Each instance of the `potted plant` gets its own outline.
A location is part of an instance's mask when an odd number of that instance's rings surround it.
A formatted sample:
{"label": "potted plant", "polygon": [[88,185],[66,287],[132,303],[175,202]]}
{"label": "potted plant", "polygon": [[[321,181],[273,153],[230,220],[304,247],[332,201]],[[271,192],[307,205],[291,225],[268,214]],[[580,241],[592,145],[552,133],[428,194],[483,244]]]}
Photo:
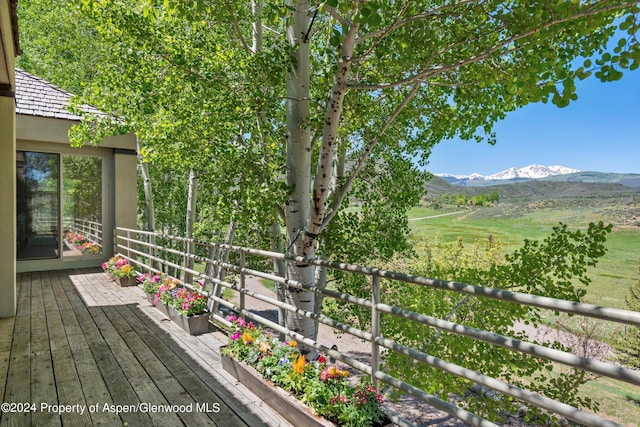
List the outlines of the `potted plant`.
{"label": "potted plant", "polygon": [[382,407],[383,399],[374,387],[366,380],[362,380],[357,386],[353,386],[347,379],[349,372],[327,362],[326,356],[321,355],[315,360],[309,362],[299,350],[296,342],[292,340],[283,342],[268,334],[261,328],[235,316],[227,317],[235,329],[229,339],[229,344],[222,349],[223,368],[250,388],[257,387],[256,393],[264,400],[295,424],[299,424],[304,416],[304,425],[327,425],[301,410],[294,410],[295,406],[281,396],[271,398],[268,393],[275,392],[273,387],[266,387],[256,383],[251,372],[247,372],[243,366],[251,368],[265,380],[295,395],[298,400],[313,410],[315,414],[340,426],[355,427],[385,425],[386,421]]}
{"label": "potted plant", "polygon": [[98,245],[96,243],[92,242],[83,242],[81,246],[81,252],[84,254],[98,254],[100,249]]}
{"label": "potted plant", "polygon": [[117,255],[112,257],[107,261],[102,264],[102,268],[109,277],[110,279],[115,280],[115,277],[113,273],[115,269],[124,264],[129,262],[121,256]]}
{"label": "potted plant", "polygon": [[169,309],[171,318],[174,322],[191,335],[197,335],[208,332],[209,321],[208,298],[198,292],[183,287],[178,289],[175,295],[175,299]]}
{"label": "potted plant", "polygon": [[170,277],[163,277],[162,281],[160,282],[158,290],[153,301],[153,305],[168,318],[170,317],[169,307],[175,305],[176,294],[178,289],[177,288],[180,283],[177,279]]}
{"label": "potted plant", "polygon": [[123,287],[132,286],[136,286],[136,278],[137,274],[135,270],[128,262],[125,258],[121,258],[116,261],[115,267],[111,273],[116,279],[119,285]]}
{"label": "potted plant", "polygon": [[160,287],[161,282],[163,281],[162,273],[158,272],[154,274],[145,273],[141,276],[142,284],[142,288],[144,292],[149,303],[155,306],[155,297]]}

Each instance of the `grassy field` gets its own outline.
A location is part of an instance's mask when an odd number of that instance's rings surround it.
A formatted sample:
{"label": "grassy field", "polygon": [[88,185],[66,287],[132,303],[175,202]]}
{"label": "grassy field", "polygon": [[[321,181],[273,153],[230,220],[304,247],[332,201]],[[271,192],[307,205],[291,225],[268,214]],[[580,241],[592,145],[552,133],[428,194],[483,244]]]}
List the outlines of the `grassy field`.
{"label": "grassy field", "polygon": [[[585,302],[617,308],[627,308],[624,299],[629,287],[640,280],[640,227],[629,227],[626,219],[638,217],[640,213],[640,206],[560,207],[541,204],[532,210],[523,205],[475,209],[452,207],[440,211],[417,206],[410,213],[410,225],[413,241],[432,241],[437,237],[443,243],[454,242],[460,237],[466,246],[487,239],[489,235],[504,246],[506,252],[511,252],[520,247],[525,239],[542,240],[551,233],[553,227],[562,221],[573,228],[586,228],[589,222],[602,220],[606,223],[614,223],[614,231],[608,235],[606,245],[607,253],[590,273],[592,283],[587,289]],[[625,426],[640,426],[640,387],[630,385],[606,378],[599,378],[584,384],[582,392],[600,402],[599,413]]]}
{"label": "grassy field", "polygon": [[[432,241],[437,237],[444,243],[454,242],[460,237],[465,245],[471,245],[475,242],[486,240],[489,236],[502,244],[506,252],[511,252],[520,247],[525,239],[534,240],[542,240],[552,232],[552,228],[562,222],[574,228],[586,228],[587,224],[601,219],[606,223],[615,223],[617,216],[631,216],[640,212],[640,207],[631,207],[615,210],[615,217],[613,213],[603,214],[591,208],[567,209],[542,208],[527,211],[525,207],[509,207],[462,209],[453,207],[447,210],[434,210],[423,207],[416,207],[410,213],[410,225],[412,232],[412,239],[417,242],[421,240]],[[596,267],[589,272],[593,282],[587,289],[586,302],[618,308],[625,308],[624,296],[628,288],[640,279],[640,228],[614,227],[614,231],[608,235],[606,244],[607,252]]]}

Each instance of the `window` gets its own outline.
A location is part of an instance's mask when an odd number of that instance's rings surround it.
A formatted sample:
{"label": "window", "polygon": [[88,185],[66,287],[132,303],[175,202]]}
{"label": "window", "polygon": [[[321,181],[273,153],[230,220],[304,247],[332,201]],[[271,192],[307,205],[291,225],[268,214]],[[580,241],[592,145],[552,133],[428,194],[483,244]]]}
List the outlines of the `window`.
{"label": "window", "polygon": [[19,151],[16,153],[17,185],[17,260],[28,260],[57,259],[63,257],[78,257],[102,254],[102,158],[98,157],[37,152],[33,151]]}

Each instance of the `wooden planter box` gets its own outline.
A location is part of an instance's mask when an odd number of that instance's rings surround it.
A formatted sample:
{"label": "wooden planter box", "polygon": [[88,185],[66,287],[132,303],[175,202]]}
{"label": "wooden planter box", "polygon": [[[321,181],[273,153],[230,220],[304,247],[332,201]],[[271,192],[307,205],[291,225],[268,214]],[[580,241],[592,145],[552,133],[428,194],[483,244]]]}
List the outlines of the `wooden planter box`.
{"label": "wooden planter box", "polygon": [[174,307],[169,307],[169,314],[170,319],[184,330],[191,335],[200,335],[208,332],[209,328],[209,312],[203,314],[191,316],[182,316]]}
{"label": "wooden planter box", "polygon": [[170,317],[169,307],[168,307],[160,300],[159,300],[155,307],[162,313],[165,317],[170,319],[171,315]]}
{"label": "wooden planter box", "polygon": [[231,375],[282,416],[294,425],[316,427],[337,427],[335,424],[321,417],[316,416],[311,409],[299,401],[296,397],[280,388],[271,382],[262,378],[260,374],[253,368],[229,356],[221,355],[222,365],[224,370],[231,374]]}
{"label": "wooden planter box", "polygon": [[119,286],[124,287],[128,287],[135,286],[137,285],[136,278],[137,277],[124,277],[120,278],[117,278],[116,280]]}
{"label": "wooden planter box", "polygon": [[155,295],[156,294],[151,294],[145,293],[146,299],[150,305],[155,306],[157,305],[155,303],[154,305]]}

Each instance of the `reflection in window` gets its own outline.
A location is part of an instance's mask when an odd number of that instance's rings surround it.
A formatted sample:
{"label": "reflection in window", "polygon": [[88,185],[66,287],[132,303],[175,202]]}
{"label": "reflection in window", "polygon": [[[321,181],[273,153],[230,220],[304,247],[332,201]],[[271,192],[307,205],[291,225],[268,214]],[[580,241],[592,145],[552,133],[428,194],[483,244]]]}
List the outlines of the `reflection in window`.
{"label": "reflection in window", "polygon": [[17,231],[17,259],[42,259],[57,258],[59,247],[59,156],[55,154],[20,151],[16,152]]}
{"label": "reflection in window", "polygon": [[93,255],[102,253],[102,158],[94,157],[64,155],[63,160],[63,221],[64,241],[63,256]]}
{"label": "reflection in window", "polygon": [[17,233],[17,260],[55,259],[64,256],[81,256],[102,254],[102,159],[98,157],[68,155],[23,151],[16,151]]}

